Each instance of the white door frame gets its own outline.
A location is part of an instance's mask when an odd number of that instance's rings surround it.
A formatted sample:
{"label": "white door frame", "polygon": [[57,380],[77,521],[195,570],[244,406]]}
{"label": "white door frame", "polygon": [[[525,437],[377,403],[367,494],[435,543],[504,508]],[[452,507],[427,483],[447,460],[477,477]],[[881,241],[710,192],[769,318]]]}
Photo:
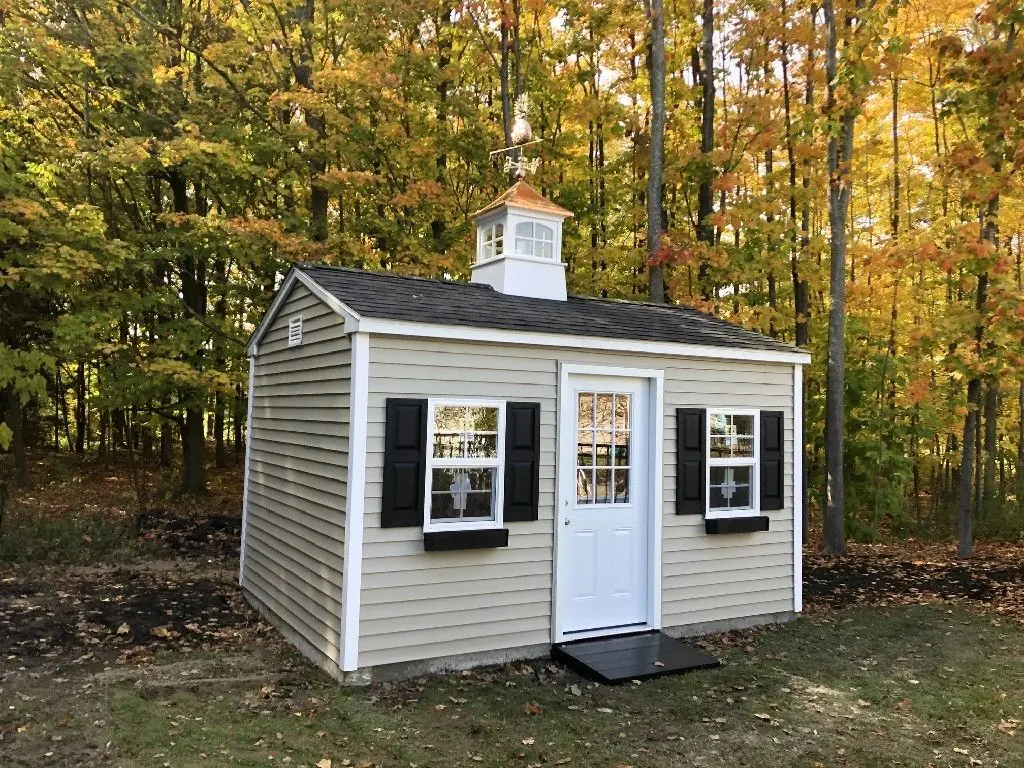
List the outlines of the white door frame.
{"label": "white door frame", "polygon": [[[553,562],[552,620],[552,642],[557,643],[576,639],[633,632],[640,630],[661,628],[662,557],[661,549],[663,514],[663,493],[664,371],[660,369],[646,369],[560,362],[558,401],[556,420],[556,494],[553,524],[555,528]],[[575,463],[572,449],[573,441],[563,439],[563,421],[567,414],[576,412],[570,378],[575,375],[647,379],[650,387],[648,401],[648,455],[650,491],[648,501],[650,508],[648,526],[648,579],[647,622],[643,625],[566,634],[562,631],[559,592],[560,553],[565,528],[564,521],[569,497],[575,493],[574,486],[569,486],[564,468]]]}

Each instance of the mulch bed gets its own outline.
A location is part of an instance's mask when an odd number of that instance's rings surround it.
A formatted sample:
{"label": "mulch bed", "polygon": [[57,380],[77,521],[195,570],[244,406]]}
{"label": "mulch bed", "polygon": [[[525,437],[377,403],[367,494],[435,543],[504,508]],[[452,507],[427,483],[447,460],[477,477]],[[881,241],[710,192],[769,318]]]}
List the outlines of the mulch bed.
{"label": "mulch bed", "polygon": [[846,556],[832,557],[805,549],[804,562],[804,590],[805,608],[810,612],[833,610],[851,606],[883,606],[944,600],[971,604],[1024,623],[1024,546],[992,543],[977,544],[973,558],[965,560],[957,558],[955,545],[909,541],[898,545],[849,545]]}

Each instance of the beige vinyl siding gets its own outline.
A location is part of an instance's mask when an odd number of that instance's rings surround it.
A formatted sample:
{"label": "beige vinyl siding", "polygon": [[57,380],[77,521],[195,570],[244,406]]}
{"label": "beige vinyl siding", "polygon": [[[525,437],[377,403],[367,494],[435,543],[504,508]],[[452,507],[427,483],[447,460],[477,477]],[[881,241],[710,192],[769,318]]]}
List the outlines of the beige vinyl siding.
{"label": "beige vinyl siding", "polygon": [[[242,585],[280,621],[301,637],[319,665],[337,672],[342,633],[342,588],[350,392],[350,342],[344,334],[343,320],[300,284],[296,284],[260,344],[254,368],[247,521]],[[297,314],[304,316],[302,344],[288,347],[288,319]]]}
{"label": "beige vinyl siding", "polygon": [[[710,361],[464,342],[371,336],[365,517],[359,657],[360,667],[547,643],[551,640],[558,362],[659,369],[665,370],[663,538],[663,627],[669,627],[792,610],[792,412],[793,378],[792,365]],[[385,404],[388,397],[472,397],[538,401],[541,405],[540,520],[510,524],[509,548],[425,553],[420,528],[380,529],[381,480],[383,465]],[[786,412],[786,506],[771,513],[771,531],[757,534],[707,536],[700,516],[675,516],[675,408],[688,406],[762,408]]]}

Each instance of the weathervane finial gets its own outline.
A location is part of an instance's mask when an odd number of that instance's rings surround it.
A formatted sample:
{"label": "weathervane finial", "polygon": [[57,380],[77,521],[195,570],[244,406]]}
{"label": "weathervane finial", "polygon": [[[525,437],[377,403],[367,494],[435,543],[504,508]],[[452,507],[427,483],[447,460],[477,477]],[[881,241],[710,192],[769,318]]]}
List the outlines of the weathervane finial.
{"label": "weathervane finial", "polygon": [[540,162],[539,158],[527,159],[523,156],[522,147],[539,142],[541,139],[533,139],[533,130],[528,120],[529,104],[529,97],[527,93],[522,93],[515,99],[513,111],[514,115],[514,121],[510,132],[511,146],[493,151],[490,155],[506,154],[503,166],[503,171],[514,173],[516,180],[522,180],[529,173],[535,172]]}

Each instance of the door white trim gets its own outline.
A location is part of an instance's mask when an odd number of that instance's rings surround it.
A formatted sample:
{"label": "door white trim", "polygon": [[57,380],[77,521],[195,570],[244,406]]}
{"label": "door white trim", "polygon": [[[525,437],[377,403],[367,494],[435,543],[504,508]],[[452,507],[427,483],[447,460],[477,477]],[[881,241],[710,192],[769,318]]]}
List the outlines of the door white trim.
{"label": "door white trim", "polygon": [[[556,422],[556,500],[553,524],[555,528],[552,601],[552,643],[662,628],[662,556],[664,433],[664,371],[660,369],[645,369],[560,362]],[[650,491],[649,497],[650,515],[648,527],[648,578],[647,623],[566,634],[562,630],[559,602],[559,552],[565,547],[561,544],[565,527],[562,522],[565,514],[564,502],[574,490],[565,486],[567,474],[561,470],[574,461],[571,450],[571,442],[563,439],[562,425],[565,414],[575,412],[573,393],[569,380],[574,375],[633,378],[645,379],[650,386],[648,401],[648,425],[649,445],[648,456]]]}

